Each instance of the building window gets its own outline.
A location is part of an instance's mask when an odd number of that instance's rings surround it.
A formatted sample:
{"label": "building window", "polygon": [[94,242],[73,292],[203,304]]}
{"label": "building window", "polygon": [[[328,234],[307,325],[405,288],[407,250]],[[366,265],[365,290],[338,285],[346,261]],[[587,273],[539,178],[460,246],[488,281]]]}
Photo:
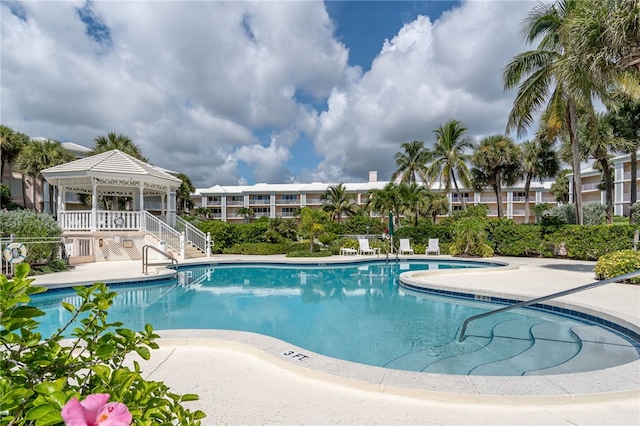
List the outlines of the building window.
{"label": "building window", "polygon": [[461,200],[464,200],[466,203],[469,199],[469,193],[460,193],[460,197],[459,198],[457,193],[452,193],[452,200],[453,202],[457,202]]}
{"label": "building window", "polygon": [[298,196],[295,194],[284,194],[286,195],[282,195],[282,200],[296,201],[298,200]]}
{"label": "building window", "polygon": [[267,217],[270,216],[270,208],[268,207],[255,207],[257,208],[253,208],[255,215],[256,218],[267,216]]}
{"label": "building window", "polygon": [[282,209],[282,217],[293,217],[295,216],[295,212],[299,209],[295,207],[285,207],[283,208]]}

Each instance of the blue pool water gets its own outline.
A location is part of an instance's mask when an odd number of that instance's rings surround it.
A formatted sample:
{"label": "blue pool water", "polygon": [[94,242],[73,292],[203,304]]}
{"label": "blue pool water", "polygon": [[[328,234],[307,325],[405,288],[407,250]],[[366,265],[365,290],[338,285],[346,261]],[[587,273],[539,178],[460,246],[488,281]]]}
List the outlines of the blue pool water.
{"label": "blue pool water", "polygon": [[[594,333],[584,322],[531,310],[517,310],[473,322],[468,329],[468,338],[462,343],[457,343],[457,334],[463,321],[470,316],[494,309],[497,305],[415,292],[399,288],[397,281],[399,273],[414,270],[497,266],[485,263],[413,261],[396,263],[374,262],[324,266],[266,265],[230,265],[200,266],[181,270],[179,280],[162,284],[113,287],[119,293],[109,315],[110,321],[122,321],[128,329],[141,330],[147,322],[157,329],[220,329],[248,331],[274,337],[314,352],[348,361],[403,370],[459,374],[509,375],[560,373],[569,367],[567,361],[577,358],[585,344],[576,335]],[[32,303],[47,313],[40,328],[44,335],[50,335],[69,318],[69,313],[60,307],[60,302],[79,303],[73,292],[66,290],[36,295]],[[615,345],[632,349],[608,358],[605,364],[630,362],[639,353],[628,341],[601,328],[594,339],[598,340],[605,333]],[[603,368],[602,364],[589,360],[579,370]],[[535,352],[541,352],[541,359],[530,359]],[[559,355],[550,357],[549,351]]]}

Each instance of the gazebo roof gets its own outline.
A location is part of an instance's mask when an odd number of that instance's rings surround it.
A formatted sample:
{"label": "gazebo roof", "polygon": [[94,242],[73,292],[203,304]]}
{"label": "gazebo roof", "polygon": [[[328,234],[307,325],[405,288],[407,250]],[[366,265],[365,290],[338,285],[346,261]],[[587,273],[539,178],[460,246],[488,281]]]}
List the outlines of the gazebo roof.
{"label": "gazebo roof", "polygon": [[57,186],[64,186],[67,190],[80,193],[91,193],[95,181],[98,192],[116,195],[130,195],[142,186],[146,195],[159,195],[175,190],[181,185],[182,181],[159,168],[146,163],[118,150],[112,150],[107,152],[77,160],[46,169],[41,172],[43,176],[49,184]]}

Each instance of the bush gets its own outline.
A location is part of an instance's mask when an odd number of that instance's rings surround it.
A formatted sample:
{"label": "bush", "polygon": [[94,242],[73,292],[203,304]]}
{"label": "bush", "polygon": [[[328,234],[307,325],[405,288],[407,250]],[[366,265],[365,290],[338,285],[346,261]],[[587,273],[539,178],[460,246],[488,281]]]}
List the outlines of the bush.
{"label": "bush", "polygon": [[575,204],[566,204],[555,207],[550,211],[550,215],[554,216],[564,223],[569,224],[576,224],[575,209]]}
{"label": "bush", "polygon": [[633,218],[635,223],[640,223],[640,201],[636,201],[630,208],[630,213]]}
{"label": "bush", "polygon": [[[595,272],[597,279],[608,279],[640,269],[640,252],[632,250],[622,250],[602,255],[595,266]],[[630,280],[631,283],[640,283],[640,277],[635,277]]]}
{"label": "bush", "polygon": [[296,251],[288,252],[285,257],[328,257],[332,255],[332,252],[328,250],[310,252],[307,248],[307,250],[300,251]]}
{"label": "bush", "polygon": [[606,207],[604,204],[596,203],[588,203],[583,206],[583,221],[584,225],[600,225],[605,223],[606,219]]}
{"label": "bush", "polygon": [[488,229],[490,243],[493,244],[496,254],[506,256],[536,256],[534,257],[552,256],[553,254],[548,248],[543,235],[541,226],[533,225],[517,225],[512,220],[503,218],[489,220]]}
{"label": "bush", "polygon": [[[0,235],[6,237],[12,234],[16,236],[18,243],[20,238],[40,238],[44,237],[55,238],[62,236],[62,230],[52,216],[48,214],[41,214],[26,210],[13,211],[5,212],[0,215]],[[40,263],[47,263],[58,255],[60,248],[58,244],[44,243],[29,243],[28,248],[28,255],[24,261],[31,264]]]}
{"label": "bush", "polygon": [[288,252],[289,244],[254,243],[242,243],[240,244],[235,244],[228,248],[224,249],[224,254],[232,254],[255,255],[267,255],[284,254]]}
{"label": "bush", "polygon": [[[75,288],[79,302],[78,307],[64,301],[61,306],[72,314],[72,319],[52,337],[44,338],[36,331],[39,324],[36,318],[45,314],[41,310],[27,305],[31,295],[46,291],[45,287],[33,287],[28,279],[29,265],[23,263],[16,265],[15,276],[11,281],[0,274],[0,330],[0,342],[3,352],[0,362],[0,393],[2,397],[1,424],[30,425],[62,424],[61,411],[64,405],[73,398],[83,399],[90,394],[103,393],[109,394],[111,400],[125,404],[133,417],[133,424],[141,425],[164,424],[188,424],[199,425],[205,414],[200,411],[192,412],[182,407],[181,403],[198,399],[197,394],[175,395],[164,383],[145,380],[136,361],[133,370],[124,365],[127,355],[136,353],[144,359],[150,359],[150,349],[158,348],[152,326],[147,324],[144,331],[136,332],[123,328],[121,323],[108,323],[107,312],[117,293],[109,291],[105,284],[97,283],[92,286]],[[65,332],[72,341],[62,346]]]}
{"label": "bush", "polygon": [[566,225],[547,235],[544,237],[549,247],[559,247],[563,242],[567,251],[566,255],[568,258],[584,260],[596,260],[603,255],[612,252],[632,248],[633,237],[636,227],[631,225],[627,226],[622,225],[618,226],[599,225],[595,226]]}

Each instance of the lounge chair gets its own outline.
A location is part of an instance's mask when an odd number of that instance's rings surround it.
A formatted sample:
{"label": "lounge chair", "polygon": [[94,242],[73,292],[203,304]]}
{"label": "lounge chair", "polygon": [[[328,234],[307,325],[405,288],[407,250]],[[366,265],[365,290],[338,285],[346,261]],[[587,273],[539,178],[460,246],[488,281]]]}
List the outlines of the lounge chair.
{"label": "lounge chair", "polygon": [[359,247],[359,254],[363,255],[368,254],[372,255],[377,254],[379,255],[381,249],[377,248],[370,248],[368,239],[358,239]]}
{"label": "lounge chair", "polygon": [[358,251],[355,249],[347,247],[342,247],[340,250],[340,254],[343,255],[354,255],[358,254]]}
{"label": "lounge chair", "polygon": [[434,253],[437,255],[441,254],[440,253],[439,246],[439,239],[436,238],[432,239],[430,238],[428,241],[428,246],[425,251],[425,255],[427,255],[430,253]]}
{"label": "lounge chair", "polygon": [[415,251],[411,248],[409,239],[400,239],[399,242],[400,240],[399,254],[408,254],[413,255]]}

